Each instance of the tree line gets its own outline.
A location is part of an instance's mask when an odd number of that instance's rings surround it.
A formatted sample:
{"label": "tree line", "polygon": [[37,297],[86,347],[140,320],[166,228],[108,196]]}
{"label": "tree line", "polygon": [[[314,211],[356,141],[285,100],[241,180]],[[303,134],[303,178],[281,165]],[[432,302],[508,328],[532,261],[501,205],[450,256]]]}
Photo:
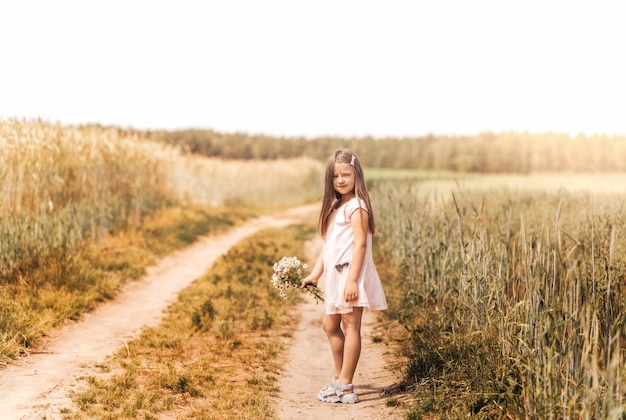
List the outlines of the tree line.
{"label": "tree line", "polygon": [[383,138],[363,137],[355,138],[321,137],[310,139],[302,137],[277,137],[239,133],[223,133],[211,130],[182,130],[178,131],[155,131],[145,133],[148,137],[176,145],[191,153],[226,159],[249,160],[266,160],[286,158],[307,157],[323,161],[337,148],[343,147],[352,149],[357,153],[364,166],[381,168],[435,170],[483,173],[525,173],[551,171],[603,172],[620,172],[626,170],[626,136],[582,135],[572,136],[564,133],[488,132],[470,136],[427,136],[411,138]]}

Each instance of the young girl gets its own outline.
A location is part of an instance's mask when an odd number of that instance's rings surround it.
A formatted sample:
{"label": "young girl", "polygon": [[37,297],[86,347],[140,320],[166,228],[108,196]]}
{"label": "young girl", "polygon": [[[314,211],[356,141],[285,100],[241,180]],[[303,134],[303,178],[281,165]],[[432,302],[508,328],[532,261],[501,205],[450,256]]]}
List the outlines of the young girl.
{"label": "young girl", "polygon": [[375,231],[375,222],[362,168],[356,155],[348,149],[338,149],[329,157],[325,173],[325,188],[318,225],[319,232],[324,241],[323,249],[310,275],[303,280],[302,289],[308,284],[317,285],[319,278],[325,274],[325,297],[322,327],[328,338],[334,362],[334,380],[317,394],[318,399],[325,402],[357,403],[358,399],[352,383],[361,350],[361,321],[364,308],[371,310],[385,310],[387,306],[381,282],[374,265],[372,254],[372,235]]}

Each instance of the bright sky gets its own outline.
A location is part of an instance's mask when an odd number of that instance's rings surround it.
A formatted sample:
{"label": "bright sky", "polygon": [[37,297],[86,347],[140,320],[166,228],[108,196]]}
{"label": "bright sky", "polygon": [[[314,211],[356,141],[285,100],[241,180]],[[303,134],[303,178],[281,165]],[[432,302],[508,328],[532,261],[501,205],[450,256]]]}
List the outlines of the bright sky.
{"label": "bright sky", "polygon": [[626,134],[626,4],[619,0],[378,0],[101,0],[4,0],[0,13],[0,118],[37,118],[65,124],[96,123],[143,129],[207,128],[229,132],[236,131],[284,136],[411,136],[432,134],[473,134],[485,131],[517,130]]}

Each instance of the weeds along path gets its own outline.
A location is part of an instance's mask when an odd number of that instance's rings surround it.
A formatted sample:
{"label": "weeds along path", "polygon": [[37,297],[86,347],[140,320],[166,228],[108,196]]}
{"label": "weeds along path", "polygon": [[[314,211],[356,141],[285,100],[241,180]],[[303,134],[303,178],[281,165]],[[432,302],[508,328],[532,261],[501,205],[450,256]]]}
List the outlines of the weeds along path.
{"label": "weeds along path", "polygon": [[[321,328],[323,306],[315,302],[309,295],[306,301],[298,306],[298,323],[293,336],[288,342],[289,349],[286,356],[285,367],[280,379],[280,396],[273,402],[279,420],[311,420],[324,419],[343,420],[362,419],[375,420],[380,419],[399,420],[404,418],[404,410],[399,407],[387,407],[386,402],[388,397],[384,392],[397,384],[400,378],[388,368],[396,363],[387,363],[386,357],[393,357],[394,348],[380,342],[376,344],[373,339],[376,333],[378,312],[365,311],[362,323],[362,347],[361,356],[353,382],[360,401],[356,404],[336,404],[320,402],[316,397],[319,390],[328,384],[333,374],[333,361],[327,338]],[[314,262],[321,248],[321,240],[317,239],[309,242],[306,254],[309,261]],[[323,277],[319,284],[323,286]]]}
{"label": "weeds along path", "polygon": [[311,205],[296,208],[278,215],[261,217],[220,235],[203,238],[190,247],[172,254],[147,270],[147,274],[142,280],[129,283],[114,301],[103,304],[77,322],[69,324],[55,333],[40,349],[0,371],[0,419],[62,419],[61,409],[73,405],[67,395],[69,390],[76,386],[79,378],[92,374],[95,365],[103,361],[127,342],[138,335],[144,326],[157,326],[161,321],[164,309],[177,298],[177,293],[206,272],[220,256],[239,241],[261,229],[271,227],[280,227],[302,222],[319,210],[319,205]]}

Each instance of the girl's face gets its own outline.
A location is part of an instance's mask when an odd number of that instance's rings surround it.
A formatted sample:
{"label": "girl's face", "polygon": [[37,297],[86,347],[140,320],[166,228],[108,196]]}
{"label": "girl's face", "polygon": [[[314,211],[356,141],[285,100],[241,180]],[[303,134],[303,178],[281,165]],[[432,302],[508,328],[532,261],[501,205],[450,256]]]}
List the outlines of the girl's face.
{"label": "girl's face", "polygon": [[355,173],[354,169],[350,164],[344,163],[336,163],[334,168],[333,185],[335,191],[343,196],[354,193],[355,183]]}

